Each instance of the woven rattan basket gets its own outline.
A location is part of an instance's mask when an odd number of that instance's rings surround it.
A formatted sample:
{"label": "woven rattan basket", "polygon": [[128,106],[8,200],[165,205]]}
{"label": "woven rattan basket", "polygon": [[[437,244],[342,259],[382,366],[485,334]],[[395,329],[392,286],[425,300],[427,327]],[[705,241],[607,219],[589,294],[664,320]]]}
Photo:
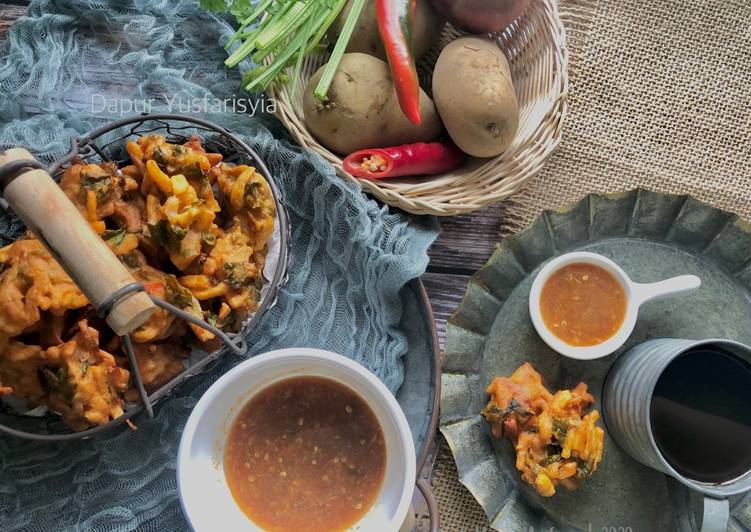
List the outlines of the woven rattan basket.
{"label": "woven rattan basket", "polygon": [[[502,155],[489,159],[469,159],[465,165],[451,173],[439,176],[375,181],[355,178],[343,170],[341,158],[318,143],[305,126],[301,90],[292,98],[290,84],[272,88],[269,95],[276,99],[277,115],[297,142],[328,160],[344,178],[359,181],[364,190],[388,204],[412,213],[446,216],[470,212],[506,199],[519,191],[540,170],[560,141],[562,125],[567,109],[568,77],[567,73],[568,53],[565,44],[565,32],[560,20],[556,0],[532,0],[525,13],[495,38],[509,60],[516,93],[520,106],[520,125],[513,143]],[[460,32],[447,25],[439,43],[419,65],[423,87],[429,89],[430,74],[442,47],[459,36]],[[307,57],[297,85],[304,87],[309,79],[328,59],[326,55]]]}

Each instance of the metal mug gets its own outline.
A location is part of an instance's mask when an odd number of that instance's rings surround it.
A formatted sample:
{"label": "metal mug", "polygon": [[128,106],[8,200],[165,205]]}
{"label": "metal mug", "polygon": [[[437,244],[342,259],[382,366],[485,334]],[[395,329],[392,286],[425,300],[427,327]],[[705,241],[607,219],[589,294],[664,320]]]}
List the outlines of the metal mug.
{"label": "metal mug", "polygon": [[[698,529],[702,532],[726,532],[729,516],[729,503],[727,497],[751,490],[751,470],[737,478],[718,484],[697,481],[682,475],[671,466],[659,450],[652,431],[651,416],[651,401],[659,378],[671,362],[689,350],[703,346],[714,345],[751,363],[751,347],[729,340],[715,339],[705,340],[653,339],[636,346],[620,356],[611,369],[606,380],[603,395],[604,419],[610,434],[621,447],[634,459],[651,468],[668,475],[668,489],[678,525],[681,529]],[[695,520],[689,503],[691,493],[689,489],[704,495],[703,516],[700,523]]]}

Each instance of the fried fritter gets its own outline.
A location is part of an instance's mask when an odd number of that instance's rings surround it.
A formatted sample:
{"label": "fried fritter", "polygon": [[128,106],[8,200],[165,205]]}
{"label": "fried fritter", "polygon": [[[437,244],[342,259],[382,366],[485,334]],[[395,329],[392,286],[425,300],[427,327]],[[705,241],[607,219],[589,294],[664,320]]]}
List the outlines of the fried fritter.
{"label": "fried fritter", "polygon": [[[199,319],[204,320],[205,316],[199,301],[188,289],[181,284],[174,275],[167,274],[146,264],[144,256],[136,251],[131,254],[136,262],[132,263],[131,272],[136,280],[143,283],[150,295],[164,300],[193,315]],[[147,321],[131,334],[135,343],[143,343],[165,339],[176,332],[175,328],[179,323],[175,315],[159,307],[152,314]],[[215,335],[206,330],[193,324],[188,325],[200,341],[205,342],[213,339]]]}
{"label": "fried fritter", "polygon": [[82,320],[78,325],[78,333],[69,341],[46,350],[44,365],[41,369],[44,386],[48,392],[47,403],[51,410],[60,413],[68,426],[73,430],[82,430],[92,425],[101,425],[123,414],[124,401],[123,396],[128,386],[129,372],[117,365],[113,356],[99,348],[99,332]]}
{"label": "fried fritter", "polygon": [[526,429],[529,422],[534,422],[533,416],[539,415],[551,401],[553,396],[544,386],[540,375],[530,363],[525,363],[516,370],[509,378],[503,377],[495,377],[486,391],[491,396],[491,401],[483,412],[487,421],[491,423],[493,435],[497,438],[505,436],[515,439]]}
{"label": "fried fritter", "polygon": [[9,341],[0,354],[0,394],[13,394],[26,401],[33,407],[45,405],[52,410],[61,414],[66,423],[74,430],[82,430],[92,425],[100,425],[123,413],[123,395],[127,387],[129,376],[128,371],[116,365],[114,357],[108,353],[99,349],[99,334],[83,320],[78,325],[78,333],[69,341],[45,350],[36,345],[27,345],[14,340]]}
{"label": "fried fritter", "polygon": [[134,194],[131,198],[119,199],[113,202],[113,206],[112,219],[119,227],[126,230],[130,233],[141,234],[144,232],[145,224],[146,207],[145,200],[138,194]]}
{"label": "fried fritter", "polygon": [[150,393],[157,390],[182,372],[184,368],[182,361],[189,353],[185,347],[173,342],[167,343],[155,343],[134,345],[134,349],[137,362],[146,391]]}
{"label": "fried fritter", "polygon": [[250,239],[243,231],[239,225],[235,225],[228,232],[217,239],[214,247],[211,251],[202,268],[202,274],[181,277],[180,282],[185,286],[190,289],[198,300],[205,300],[216,297],[222,297],[231,308],[244,316],[256,309],[259,298],[258,286],[260,277],[257,265],[252,259],[254,251],[250,244]]}
{"label": "fried fritter", "polygon": [[115,203],[120,197],[122,192],[121,179],[117,173],[117,167],[112,163],[104,163],[100,164],[75,164],[68,168],[61,179],[60,186],[66,194],[74,203],[85,218],[92,223],[112,215],[115,209]]}
{"label": "fried fritter", "polygon": [[491,399],[481,413],[491,425],[491,431],[496,438],[506,437],[514,444],[516,452],[516,466],[525,481],[533,485],[542,496],[549,497],[555,494],[555,486],[560,484],[569,489],[575,489],[582,480],[595,472],[602,458],[604,439],[604,430],[596,425],[600,413],[595,410],[583,416],[583,411],[595,402],[585,383],[579,383],[573,390],[562,390],[553,395],[544,387],[541,376],[530,363],[524,363],[509,377],[495,377],[486,391]]}
{"label": "fried fritter", "polygon": [[60,315],[67,310],[82,308],[88,304],[88,300],[38,240],[30,239],[17,241],[0,250],[0,263],[4,269],[0,275],[0,332],[10,337],[16,336],[40,320],[41,311],[49,311],[54,315]]}
{"label": "fried fritter", "polygon": [[14,394],[35,406],[42,404],[46,393],[42,387],[38,375],[39,367],[45,361],[44,350],[38,345],[28,345],[10,339],[0,352],[0,395]]}
{"label": "fried fritter", "polygon": [[164,203],[159,204],[159,199],[153,195],[148,196],[146,206],[149,232],[152,240],[155,244],[164,246],[173,264],[183,272],[201,255],[202,243],[208,236],[216,233],[217,227],[214,222],[217,213],[220,209],[211,191],[209,200],[199,198],[196,190],[181,173],[170,177],[162,171],[154,160],[147,160],[147,175],[159,187],[166,197]]}
{"label": "fried fritter", "polygon": [[265,179],[252,167],[244,165],[233,166],[225,164],[221,164],[215,169],[217,185],[225,198],[227,210],[232,217],[237,219],[239,224],[247,235],[251,246],[256,251],[263,250],[273,232],[276,209],[274,199],[269,186]]}
{"label": "fried fritter", "polygon": [[[146,322],[131,333],[132,340],[137,343],[143,343],[163,339],[169,336],[173,331],[173,327],[177,318],[175,315],[160,307],[154,311]],[[167,299],[166,294],[165,281],[168,275],[163,272],[146,264],[141,264],[139,267],[130,269],[135,280],[144,284],[149,294],[161,299]]]}

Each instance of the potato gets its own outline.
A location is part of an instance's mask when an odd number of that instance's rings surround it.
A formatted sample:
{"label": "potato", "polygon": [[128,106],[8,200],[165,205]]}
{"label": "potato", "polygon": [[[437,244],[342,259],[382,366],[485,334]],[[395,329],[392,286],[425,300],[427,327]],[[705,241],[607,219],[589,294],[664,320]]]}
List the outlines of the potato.
{"label": "potato", "polygon": [[478,34],[496,32],[505,28],[521,15],[531,0],[432,0],[433,7],[439,10],[443,16],[447,18],[452,25],[464,31]]}
{"label": "potato", "polygon": [[444,48],[438,60],[433,75],[432,89],[436,107],[450,136],[457,146],[468,154],[477,157],[491,157],[501,154],[514,139],[519,123],[519,110],[508,63],[503,53],[494,42],[486,38],[468,36],[457,39]]}
{"label": "potato", "polygon": [[[360,52],[375,56],[385,61],[386,55],[378,29],[374,0],[368,0],[358,20],[347,48],[347,52]],[[440,37],[444,24],[433,8],[429,0],[418,0],[416,9],[414,27],[412,31],[412,48],[416,58],[421,58],[430,50]],[[351,10],[352,0],[350,0],[344,8],[332,26],[333,34],[338,37]]]}
{"label": "potato", "polygon": [[385,147],[408,143],[433,140],[441,134],[442,127],[433,103],[423,90],[420,95],[421,124],[417,127],[405,117],[399,105],[388,65],[375,57],[360,53],[350,53],[344,55],[328,93],[326,102],[319,101],[313,94],[323,73],[323,67],[310,79],[303,95],[303,107],[306,124],[309,130],[324,146],[333,151],[345,155],[364,148]]}

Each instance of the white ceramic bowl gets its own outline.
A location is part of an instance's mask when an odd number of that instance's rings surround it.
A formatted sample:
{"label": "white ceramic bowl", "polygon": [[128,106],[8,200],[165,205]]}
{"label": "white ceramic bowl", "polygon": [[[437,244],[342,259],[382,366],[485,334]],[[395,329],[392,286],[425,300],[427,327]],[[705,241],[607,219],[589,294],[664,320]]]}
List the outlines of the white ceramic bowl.
{"label": "white ceramic bowl", "polygon": [[[560,256],[550,261],[540,270],[532,284],[529,300],[529,311],[535,329],[546,344],[559,353],[570,358],[588,360],[604,357],[614,352],[626,342],[635,327],[639,309],[643,303],[654,299],[677,296],[694,290],[700,287],[702,281],[695,275],[684,275],[658,282],[645,284],[633,282],[619,265],[610,259],[599,254],[588,252],[572,252]],[[540,309],[540,298],[543,287],[552,274],[568,264],[582,263],[600,266],[614,276],[624,289],[627,299],[627,307],[625,319],[617,332],[605,342],[591,346],[574,346],[566,343],[553,334],[543,321]]]}
{"label": "white ceramic bowl", "polygon": [[373,507],[351,530],[366,531],[390,531],[399,529],[409,509],[416,478],[415,448],[407,421],[395,398],[374,374],[348,358],[322,350],[306,348],[290,348],[267,353],[252,358],[238,365],[214,383],[196,405],[183,431],[177,458],[177,480],[181,504],[188,521],[196,532],[223,531],[261,531],[237,506],[227,484],[223,469],[224,444],[234,418],[251,397],[271,384],[291,377],[304,376],[327,377],[347,386],[363,398],[373,411],[383,430],[387,451],[387,467],[380,493]]}

